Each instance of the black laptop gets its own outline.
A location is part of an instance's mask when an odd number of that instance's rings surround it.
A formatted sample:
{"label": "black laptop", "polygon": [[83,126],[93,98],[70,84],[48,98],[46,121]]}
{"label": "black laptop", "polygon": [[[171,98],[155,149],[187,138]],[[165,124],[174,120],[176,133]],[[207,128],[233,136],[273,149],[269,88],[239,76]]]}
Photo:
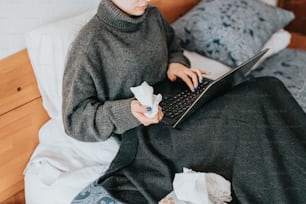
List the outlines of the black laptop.
{"label": "black laptop", "polygon": [[190,116],[197,108],[217,96],[227,91],[234,86],[238,84],[244,80],[245,76],[249,73],[252,68],[269,49],[264,49],[240,65],[216,79],[214,80],[204,77],[203,82],[199,84],[198,90],[194,92],[191,91],[183,81],[179,80],[172,82],[167,79],[155,85],[154,86],[154,92],[162,94],[163,99],[160,104],[163,110],[164,114],[163,122],[170,125],[175,128],[186,118]]}

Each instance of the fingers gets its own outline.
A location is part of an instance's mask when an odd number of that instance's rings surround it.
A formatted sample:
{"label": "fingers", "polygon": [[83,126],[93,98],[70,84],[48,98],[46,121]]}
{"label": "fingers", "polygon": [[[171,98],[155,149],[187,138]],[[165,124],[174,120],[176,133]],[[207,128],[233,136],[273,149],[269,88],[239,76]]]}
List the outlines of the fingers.
{"label": "fingers", "polygon": [[132,110],[139,113],[145,113],[149,107],[144,106],[140,104],[138,100],[133,100],[131,104],[131,110]]}
{"label": "fingers", "polygon": [[192,68],[191,69],[197,76],[199,82],[202,83],[203,79],[203,74],[207,74],[207,72],[203,70]]}
{"label": "fingers", "polygon": [[161,107],[159,105],[158,110],[159,110],[157,116],[158,114],[158,118],[159,122],[163,119],[164,115],[164,114]]}
{"label": "fingers", "polygon": [[160,106],[158,109],[158,111],[154,117],[150,118],[145,115],[145,113],[152,111],[148,109],[148,107],[141,105],[138,100],[133,100],[131,103],[131,111],[134,116],[145,126],[148,126],[152,124],[156,124],[160,122],[162,119],[164,115]]}
{"label": "fingers", "polygon": [[195,87],[191,79],[190,80],[190,75],[187,74],[183,74],[179,76],[185,83],[189,88],[193,93],[195,91]]}
{"label": "fingers", "polygon": [[198,69],[192,68],[188,69],[187,68],[181,76],[178,76],[185,82],[192,92],[195,92],[200,83],[203,81],[203,73],[207,73],[206,72]]}
{"label": "fingers", "polygon": [[207,75],[210,74],[210,73],[203,70],[192,68],[188,68],[185,66],[181,64],[177,63],[171,63],[168,68],[167,74],[169,79],[172,81],[174,81],[178,78],[182,79],[186,84],[192,92],[195,92],[200,83],[203,81],[203,74]]}
{"label": "fingers", "polygon": [[146,116],[142,114],[141,119],[142,117],[142,121],[141,121],[144,126],[150,126],[148,125],[160,123],[164,115],[164,113],[163,113],[161,108],[159,106],[159,109],[155,116],[151,118],[147,117]]}

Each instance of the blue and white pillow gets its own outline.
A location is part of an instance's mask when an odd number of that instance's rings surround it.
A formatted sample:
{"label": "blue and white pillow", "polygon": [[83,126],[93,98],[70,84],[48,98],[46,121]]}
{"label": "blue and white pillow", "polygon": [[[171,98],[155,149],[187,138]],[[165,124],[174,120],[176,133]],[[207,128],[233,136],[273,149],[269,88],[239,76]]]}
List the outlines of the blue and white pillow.
{"label": "blue and white pillow", "polygon": [[182,46],[187,50],[197,52],[200,54],[219,61],[229,66],[233,67],[238,65],[258,52],[274,33],[288,24],[294,17],[294,13],[275,7],[271,6],[258,0],[203,0],[186,14],[173,23],[172,25],[182,42]]}
{"label": "blue and white pillow", "polygon": [[71,203],[72,204],[124,204],[122,203],[111,196],[102,186],[98,185],[97,180],[93,182],[85,188],[75,197]]}

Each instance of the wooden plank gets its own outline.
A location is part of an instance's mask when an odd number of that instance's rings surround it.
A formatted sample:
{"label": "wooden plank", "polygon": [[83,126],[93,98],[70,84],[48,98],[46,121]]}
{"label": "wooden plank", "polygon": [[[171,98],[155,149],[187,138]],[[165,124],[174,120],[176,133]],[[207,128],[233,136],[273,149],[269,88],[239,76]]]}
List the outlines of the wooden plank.
{"label": "wooden plank", "polygon": [[281,8],[294,12],[295,18],[284,28],[289,31],[306,35],[306,1],[304,0],[279,0],[278,4]]}
{"label": "wooden plank", "polygon": [[306,35],[304,35],[296,33],[291,32],[291,41],[288,47],[294,49],[302,50],[306,50]]}
{"label": "wooden plank", "polygon": [[[22,190],[16,194],[12,197],[11,197],[0,204],[25,204],[25,195],[24,190]],[[25,184],[21,183],[20,186],[22,186]]]}
{"label": "wooden plank", "polygon": [[40,95],[29,58],[26,49],[15,54],[0,61],[0,115],[1,115],[17,107],[34,99],[39,97]]}
{"label": "wooden plank", "polygon": [[[23,180],[17,183],[13,186],[12,186],[5,191],[0,193],[2,197],[6,197],[9,198],[4,201],[1,201],[1,197],[0,199],[0,203],[3,204],[23,204],[25,203],[24,186],[24,182]],[[18,189],[20,189],[17,194],[14,194],[14,192]],[[13,194],[13,198],[12,196]]]}
{"label": "wooden plank", "polygon": [[12,196],[23,189],[23,173],[25,167],[31,155],[38,143],[38,132],[40,127],[50,118],[42,106],[41,98],[38,98],[24,105],[5,114],[0,117],[0,164],[1,162],[0,171],[0,203]]}
{"label": "wooden plank", "polygon": [[177,18],[183,15],[195,5],[201,1],[199,0],[155,0],[151,0],[150,3],[152,5],[156,5],[161,11],[166,18],[170,23],[174,22]]}

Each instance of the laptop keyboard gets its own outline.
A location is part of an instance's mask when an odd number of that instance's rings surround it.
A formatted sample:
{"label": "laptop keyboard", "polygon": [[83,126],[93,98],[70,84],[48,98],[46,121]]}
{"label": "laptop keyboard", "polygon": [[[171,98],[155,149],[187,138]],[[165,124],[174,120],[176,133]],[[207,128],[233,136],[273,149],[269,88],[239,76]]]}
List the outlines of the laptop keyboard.
{"label": "laptop keyboard", "polygon": [[195,92],[191,92],[191,90],[187,89],[179,93],[174,96],[168,97],[170,96],[163,96],[163,100],[159,103],[162,108],[163,112],[165,116],[171,118],[171,119],[175,119],[181,116],[194,102],[201,94],[206,88],[211,80],[205,80],[205,78],[203,82],[199,84],[198,88]]}

